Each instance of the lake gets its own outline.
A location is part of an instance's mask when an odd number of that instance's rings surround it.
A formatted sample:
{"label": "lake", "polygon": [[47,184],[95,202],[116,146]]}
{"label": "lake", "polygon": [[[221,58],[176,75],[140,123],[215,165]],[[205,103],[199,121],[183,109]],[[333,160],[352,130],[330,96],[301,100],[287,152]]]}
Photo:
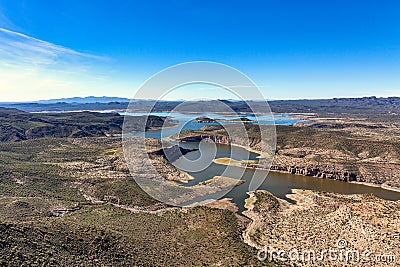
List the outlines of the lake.
{"label": "lake", "polygon": [[[264,170],[245,169],[240,167],[220,165],[213,162],[205,169],[197,172],[187,172],[195,178],[183,186],[192,186],[217,176],[223,175],[232,178],[245,180],[246,182],[234,188],[224,196],[232,199],[233,203],[237,205],[240,213],[245,210],[244,205],[248,190],[250,181],[254,177],[261,179],[265,179],[259,188],[270,192],[277,197],[290,201],[292,201],[285,196],[291,193],[291,189],[304,189],[331,192],[343,194],[373,194],[381,198],[389,200],[400,200],[400,193],[376,187],[327,179],[289,174],[276,172],[268,172]],[[178,127],[166,128],[162,130],[146,131],[145,136],[151,138],[156,138],[161,139],[175,134],[182,130],[197,130],[206,125],[219,124],[217,123],[198,123],[193,121],[194,117],[205,116],[216,119],[230,119],[239,117],[233,116],[209,113],[197,114],[167,113],[151,113],[151,115],[164,116],[169,116],[178,122]],[[203,143],[202,148],[202,153],[214,153],[213,145],[217,147],[216,158],[232,158],[238,160],[257,159],[258,154],[249,151],[244,148],[220,144]],[[272,121],[270,116],[259,116],[259,124],[272,124],[291,125],[297,122],[307,122],[288,114],[274,114],[274,121]],[[186,159],[195,160],[200,158],[200,151],[194,151],[185,155]],[[198,148],[200,143],[176,143],[184,148]],[[130,113],[126,115],[137,116],[142,116],[147,114],[141,113]],[[173,163],[178,166],[184,158],[180,158]],[[252,119],[252,114],[246,114],[239,116]],[[207,198],[213,198],[210,194]],[[196,200],[201,201],[204,197]]]}

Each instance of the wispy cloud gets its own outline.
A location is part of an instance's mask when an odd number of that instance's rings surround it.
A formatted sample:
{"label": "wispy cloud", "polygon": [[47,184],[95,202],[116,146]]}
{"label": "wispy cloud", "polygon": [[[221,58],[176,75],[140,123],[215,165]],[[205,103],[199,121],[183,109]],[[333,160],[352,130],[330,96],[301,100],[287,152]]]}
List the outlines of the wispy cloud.
{"label": "wispy cloud", "polygon": [[110,59],[106,57],[82,52],[66,47],[32,37],[25,34],[0,27],[0,101],[15,101],[24,100],[45,99],[53,97],[66,96],[71,94],[78,95],[86,94],[87,90],[99,90],[106,84],[108,79],[100,69],[100,68],[108,63]]}
{"label": "wispy cloud", "polygon": [[105,57],[79,52],[75,50],[58,45],[32,37],[27,35],[2,28],[0,28],[0,58],[3,63],[14,64],[20,65],[21,64],[43,65],[64,64],[65,62],[89,59],[92,60],[105,60]]}

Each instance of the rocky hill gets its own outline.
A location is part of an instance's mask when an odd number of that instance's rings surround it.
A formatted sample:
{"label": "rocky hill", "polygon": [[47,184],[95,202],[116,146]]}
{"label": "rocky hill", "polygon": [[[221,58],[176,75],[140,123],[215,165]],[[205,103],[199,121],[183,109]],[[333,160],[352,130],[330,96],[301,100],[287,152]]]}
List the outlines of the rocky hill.
{"label": "rocky hill", "polygon": [[[90,112],[86,111],[82,112],[56,113],[28,113],[16,109],[4,108],[0,108],[0,142],[13,141],[18,141],[31,139],[49,137],[91,137],[121,135],[122,131],[122,126],[124,121],[124,117],[116,113],[106,113]],[[140,130],[141,126],[146,124],[146,129],[161,127],[164,123],[166,118],[155,116],[149,116],[145,122],[146,116],[138,116],[131,120],[130,126],[137,126],[136,130]],[[172,122],[167,122],[167,125],[172,125]]]}

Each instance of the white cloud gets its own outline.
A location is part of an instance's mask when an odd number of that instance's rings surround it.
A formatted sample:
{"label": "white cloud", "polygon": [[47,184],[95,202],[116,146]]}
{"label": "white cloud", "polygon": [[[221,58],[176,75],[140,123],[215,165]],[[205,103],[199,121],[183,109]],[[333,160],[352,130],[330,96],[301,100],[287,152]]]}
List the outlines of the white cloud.
{"label": "white cloud", "polygon": [[99,73],[97,66],[101,63],[108,62],[108,58],[81,52],[45,41],[17,32],[2,28],[0,28],[0,102],[5,101],[15,101],[44,99],[61,96],[80,95],[84,94],[90,90],[94,90],[104,84],[106,77]]}
{"label": "white cloud", "polygon": [[93,60],[103,60],[107,58],[80,52],[79,52],[72,49],[31,37],[24,34],[12,31],[0,27],[0,59],[9,63],[22,64],[45,65],[61,63],[64,60],[90,59]]}

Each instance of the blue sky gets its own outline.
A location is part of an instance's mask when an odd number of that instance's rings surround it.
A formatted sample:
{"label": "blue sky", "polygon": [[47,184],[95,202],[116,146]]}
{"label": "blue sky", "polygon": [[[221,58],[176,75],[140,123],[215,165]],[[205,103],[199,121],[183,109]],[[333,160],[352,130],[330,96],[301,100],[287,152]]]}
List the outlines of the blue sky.
{"label": "blue sky", "polygon": [[[96,95],[132,97],[136,89],[150,76],[166,67],[183,62],[201,60],[220,62],[231,66],[243,72],[256,82],[268,99],[322,98],[364,96],[400,96],[400,1],[284,1],[186,1],[182,0],[164,1],[88,1],[42,1],[0,0],[0,101],[23,101],[64,97]],[[206,92],[192,89],[169,97],[178,98],[200,96]],[[210,97],[230,97],[221,90]]]}

